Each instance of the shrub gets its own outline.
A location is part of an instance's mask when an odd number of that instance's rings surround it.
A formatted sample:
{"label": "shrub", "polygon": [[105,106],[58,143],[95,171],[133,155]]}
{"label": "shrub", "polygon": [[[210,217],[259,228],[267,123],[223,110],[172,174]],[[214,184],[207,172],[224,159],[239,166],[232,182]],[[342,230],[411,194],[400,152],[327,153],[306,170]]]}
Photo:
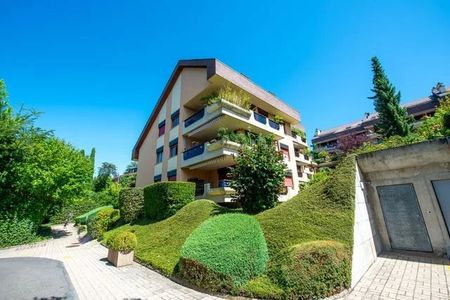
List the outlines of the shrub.
{"label": "shrub", "polygon": [[5,247],[28,243],[34,241],[36,238],[36,226],[31,220],[27,219],[19,219],[16,217],[4,217],[0,219],[0,248]]}
{"label": "shrub", "polygon": [[350,258],[349,252],[342,243],[331,241],[314,241],[293,246],[279,253],[272,263],[269,270],[269,276],[282,287],[284,288],[287,297],[291,299],[302,299],[321,298],[326,297],[338,292],[347,287],[351,277]]}
{"label": "shrub", "polygon": [[118,231],[113,234],[107,239],[106,243],[107,247],[113,250],[118,251],[125,254],[129,253],[135,249],[137,245],[137,239],[135,234],[129,231]]}
{"label": "shrub", "polygon": [[218,291],[223,290],[228,290],[232,287],[238,287],[244,284],[249,280],[265,272],[268,259],[268,249],[261,229],[255,218],[247,215],[230,213],[212,217],[200,225],[189,237],[181,249],[180,272],[181,276],[191,282],[206,289]]}
{"label": "shrub", "polygon": [[90,220],[94,218],[97,213],[101,210],[105,209],[106,208],[112,208],[112,206],[108,205],[110,206],[103,206],[95,208],[77,217],[75,217],[75,223],[78,224],[87,225]]}
{"label": "shrub", "polygon": [[147,217],[156,220],[161,220],[171,216],[188,203],[194,200],[195,192],[195,184],[190,182],[158,182],[160,183],[155,183],[144,188],[144,210]]}
{"label": "shrub", "polygon": [[263,276],[253,279],[248,282],[244,286],[243,285],[241,291],[236,292],[239,294],[243,294],[248,297],[262,299],[283,299],[284,291],[270,280],[268,277],[263,275]]}
{"label": "shrub", "polygon": [[92,238],[99,239],[103,238],[103,233],[110,229],[120,218],[119,210],[111,208],[104,208],[97,213],[94,218],[90,219],[88,223],[87,229],[88,233]]}
{"label": "shrub", "polygon": [[236,158],[236,165],[232,170],[233,178],[231,186],[236,192],[236,199],[241,205],[244,211],[248,213],[257,213],[275,206],[278,200],[279,195],[284,182],[286,172],[282,154],[277,151],[274,144],[274,140],[272,136],[258,136],[252,145],[239,148],[239,154]]}
{"label": "shrub", "polygon": [[144,215],[144,196],[142,188],[128,188],[120,190],[119,199],[119,204],[120,214],[123,219],[126,223],[132,222],[136,220]]}

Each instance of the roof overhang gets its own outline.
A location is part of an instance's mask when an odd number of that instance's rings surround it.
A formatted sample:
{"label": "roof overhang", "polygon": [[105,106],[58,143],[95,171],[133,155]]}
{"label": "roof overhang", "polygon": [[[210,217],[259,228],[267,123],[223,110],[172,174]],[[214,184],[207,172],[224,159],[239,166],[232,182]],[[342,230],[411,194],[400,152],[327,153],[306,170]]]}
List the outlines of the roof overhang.
{"label": "roof overhang", "polygon": [[159,98],[138,139],[132,151],[132,159],[137,160],[139,156],[139,150],[143,143],[152,125],[155,121],[166,99],[174,85],[178,77],[184,68],[207,68],[207,80],[209,81],[216,75],[228,81],[234,85],[246,91],[252,95],[277,108],[293,119],[300,121],[300,114],[295,110],[279,99],[271,93],[263,89],[254,83],[247,77],[231,68],[215,58],[209,59],[202,59],[180,60],[175,67]]}

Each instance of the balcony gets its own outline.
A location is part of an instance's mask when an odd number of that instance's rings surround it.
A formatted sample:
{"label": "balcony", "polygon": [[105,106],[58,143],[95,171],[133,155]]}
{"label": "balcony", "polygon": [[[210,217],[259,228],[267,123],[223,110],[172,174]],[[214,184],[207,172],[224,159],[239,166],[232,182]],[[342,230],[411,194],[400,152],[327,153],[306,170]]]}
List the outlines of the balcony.
{"label": "balcony", "polygon": [[183,128],[183,135],[192,138],[203,140],[208,140],[216,137],[218,128],[224,127],[233,130],[243,129],[258,134],[273,134],[277,140],[284,137],[284,128],[279,124],[256,112],[251,111],[238,106],[225,100],[221,100],[218,102],[210,105],[203,108],[185,120]]}
{"label": "balcony", "polygon": [[233,165],[234,163],[234,157],[237,155],[240,144],[234,142],[221,140],[219,141],[209,142],[195,146],[183,152],[183,160],[181,163],[181,167],[191,170],[195,169],[208,170],[212,170]]}
{"label": "balcony", "polygon": [[306,138],[303,138],[298,135],[292,135],[293,142],[299,145],[306,147],[308,146],[307,143],[307,142]]}
{"label": "balcony", "polygon": [[298,152],[295,152],[295,159],[298,164],[303,165],[311,165],[312,162],[311,161],[309,158],[310,157],[305,156],[305,155]]}

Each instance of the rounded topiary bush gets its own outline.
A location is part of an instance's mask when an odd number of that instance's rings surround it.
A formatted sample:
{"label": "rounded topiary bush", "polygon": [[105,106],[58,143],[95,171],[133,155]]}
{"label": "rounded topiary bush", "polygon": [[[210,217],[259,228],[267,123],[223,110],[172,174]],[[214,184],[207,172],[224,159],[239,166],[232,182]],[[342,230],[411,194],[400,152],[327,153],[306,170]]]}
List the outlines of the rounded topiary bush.
{"label": "rounded topiary bush", "polygon": [[137,245],[137,239],[135,234],[129,231],[118,231],[113,234],[107,239],[106,243],[107,247],[113,250],[118,251],[125,254],[129,253],[135,249]]}
{"label": "rounded topiary bush", "polygon": [[259,224],[252,216],[241,214],[225,214],[210,218],[201,224],[188,238],[181,249],[180,270],[180,275],[187,280],[203,288],[215,291],[227,290],[233,287],[238,287],[244,284],[249,280],[265,272],[268,259],[268,251],[265,239]]}
{"label": "rounded topiary bush", "polygon": [[90,219],[88,222],[87,229],[88,235],[95,239],[102,238],[103,234],[113,226],[120,218],[120,214],[118,209],[108,208],[104,208],[97,213],[94,218]]}
{"label": "rounded topiary bush", "polygon": [[269,275],[278,285],[284,289],[288,298],[302,299],[321,298],[337,293],[349,286],[351,277],[350,258],[349,252],[342,243],[334,241],[314,241],[296,245],[280,252],[273,260],[269,269]]}

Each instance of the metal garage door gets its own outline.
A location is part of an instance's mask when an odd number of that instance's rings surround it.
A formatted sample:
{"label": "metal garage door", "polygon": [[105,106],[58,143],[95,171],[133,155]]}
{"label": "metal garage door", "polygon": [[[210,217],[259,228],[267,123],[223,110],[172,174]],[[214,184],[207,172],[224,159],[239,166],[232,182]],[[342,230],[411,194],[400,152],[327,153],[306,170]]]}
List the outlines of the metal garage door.
{"label": "metal garage door", "polygon": [[445,221],[447,226],[448,231],[450,234],[450,180],[439,180],[435,181],[432,181],[432,182],[435,192],[437,198]]}
{"label": "metal garage door", "polygon": [[377,188],[379,198],[392,249],[416,251],[431,252],[432,250],[428,234],[419,205],[414,188],[412,184],[400,184],[402,185],[379,186]]}

